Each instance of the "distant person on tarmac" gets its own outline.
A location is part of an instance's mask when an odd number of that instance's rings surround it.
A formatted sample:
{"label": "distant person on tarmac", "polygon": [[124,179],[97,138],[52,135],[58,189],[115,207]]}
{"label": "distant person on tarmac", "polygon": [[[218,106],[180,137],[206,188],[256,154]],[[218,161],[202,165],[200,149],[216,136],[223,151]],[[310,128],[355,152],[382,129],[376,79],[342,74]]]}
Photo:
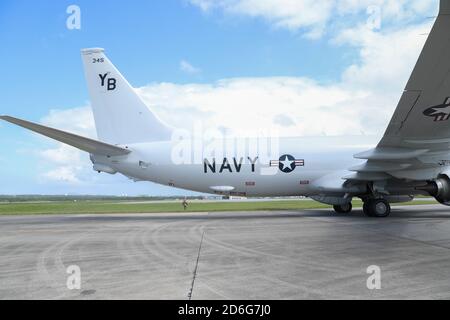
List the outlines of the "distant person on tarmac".
{"label": "distant person on tarmac", "polygon": [[187,199],[185,198],[182,202],[182,203],[184,210],[186,210],[188,205]]}

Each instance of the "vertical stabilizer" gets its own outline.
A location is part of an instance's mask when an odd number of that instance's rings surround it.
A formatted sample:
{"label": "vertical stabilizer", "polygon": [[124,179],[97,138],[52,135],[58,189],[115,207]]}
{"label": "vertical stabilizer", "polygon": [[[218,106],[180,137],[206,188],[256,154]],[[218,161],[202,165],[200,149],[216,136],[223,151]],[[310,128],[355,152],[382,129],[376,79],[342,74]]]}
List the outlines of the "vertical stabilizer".
{"label": "vertical stabilizer", "polygon": [[90,98],[95,121],[98,138],[105,142],[113,144],[122,144],[155,141],[169,140],[171,136],[171,129],[160,120],[145,104],[126,80],[105,55],[103,49],[97,48],[85,49],[81,51]]}

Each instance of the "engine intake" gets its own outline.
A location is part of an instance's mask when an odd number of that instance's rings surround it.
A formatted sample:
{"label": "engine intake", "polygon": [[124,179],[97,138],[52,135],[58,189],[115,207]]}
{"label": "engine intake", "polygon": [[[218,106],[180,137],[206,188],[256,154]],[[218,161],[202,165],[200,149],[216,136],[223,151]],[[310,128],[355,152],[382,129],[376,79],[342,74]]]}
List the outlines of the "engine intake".
{"label": "engine intake", "polygon": [[436,180],[428,182],[428,184],[422,187],[418,187],[415,189],[419,190],[424,191],[428,193],[432,196],[440,203],[444,205],[450,206],[450,180],[448,176],[441,175]]}

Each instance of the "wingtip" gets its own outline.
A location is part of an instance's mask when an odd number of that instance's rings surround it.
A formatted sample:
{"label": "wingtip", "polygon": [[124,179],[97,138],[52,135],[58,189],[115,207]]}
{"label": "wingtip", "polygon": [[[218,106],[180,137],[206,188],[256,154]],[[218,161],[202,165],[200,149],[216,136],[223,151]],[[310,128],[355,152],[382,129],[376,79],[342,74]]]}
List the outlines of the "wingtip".
{"label": "wingtip", "polygon": [[0,115],[0,119],[5,121],[10,122],[16,118],[6,115]]}

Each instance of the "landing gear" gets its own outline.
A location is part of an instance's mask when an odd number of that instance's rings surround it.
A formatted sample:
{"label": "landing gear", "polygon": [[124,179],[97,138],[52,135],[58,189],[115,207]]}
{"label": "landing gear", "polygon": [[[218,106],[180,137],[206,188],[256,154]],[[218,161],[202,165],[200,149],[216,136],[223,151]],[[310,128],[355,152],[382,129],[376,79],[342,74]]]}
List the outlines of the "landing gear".
{"label": "landing gear", "polygon": [[352,210],[352,205],[349,201],[349,203],[342,205],[334,205],[333,207],[336,213],[350,213]]}
{"label": "landing gear", "polygon": [[389,216],[391,209],[389,204],[386,200],[382,199],[372,199],[365,201],[363,207],[364,214],[370,217],[385,217]]}

